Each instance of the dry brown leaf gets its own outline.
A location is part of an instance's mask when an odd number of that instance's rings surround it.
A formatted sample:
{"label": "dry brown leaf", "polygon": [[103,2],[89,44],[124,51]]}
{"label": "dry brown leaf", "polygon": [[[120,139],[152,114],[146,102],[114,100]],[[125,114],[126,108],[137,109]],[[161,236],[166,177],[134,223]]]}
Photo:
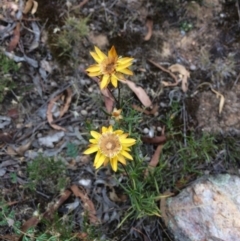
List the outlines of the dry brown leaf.
{"label": "dry brown leaf", "polygon": [[145,41],[151,40],[150,39],[152,35],[153,30],[152,32],[153,26],[153,20],[149,18],[147,18],[146,25],[148,31],[144,38]]}
{"label": "dry brown leaf", "polygon": [[141,137],[141,139],[144,143],[155,144],[163,144],[165,143],[167,139],[165,135],[160,135],[162,136],[156,136],[152,138],[151,138],[147,136],[145,136]]}
{"label": "dry brown leaf", "polygon": [[[108,113],[112,113],[115,101],[110,91],[108,91],[110,90],[105,88],[105,89],[100,90],[102,94],[104,97],[104,101],[106,109]],[[99,78],[95,77],[92,77],[88,76],[93,80],[100,86],[100,83]],[[81,71],[88,75],[88,73],[80,67],[80,71]]]}
{"label": "dry brown leaf", "polygon": [[102,93],[104,97],[104,101],[106,109],[108,113],[112,113],[115,101],[114,100],[111,93],[108,89],[104,89],[100,91],[102,92],[100,93]]}
{"label": "dry brown leaf", "polygon": [[138,86],[133,82],[125,79],[126,80],[120,80],[122,83],[127,84],[129,88],[133,91],[141,102],[145,107],[149,107],[152,106],[152,103],[149,97],[143,88]]}
{"label": "dry brown leaf", "polygon": [[178,84],[178,82],[174,83],[167,82],[165,81],[161,81],[161,82],[164,86],[165,87],[171,87],[179,85]]}
{"label": "dry brown leaf", "polygon": [[182,65],[178,64],[174,64],[169,67],[169,70],[174,73],[177,72],[179,72],[182,76],[181,81],[182,79],[182,88],[183,92],[186,92],[188,89],[188,79],[190,76],[190,72],[186,70],[186,68]]}
{"label": "dry brown leaf", "polygon": [[162,70],[163,71],[167,73],[174,79],[175,83],[176,84],[172,84],[172,86],[176,86],[178,83],[179,82],[176,76],[169,70],[165,68],[159,64],[150,59],[146,59],[155,66]]}
{"label": "dry brown leaf", "polygon": [[[52,218],[54,211],[56,211],[62,204],[63,203],[67,200],[71,193],[71,191],[67,190],[65,190],[61,195],[61,196],[58,201],[57,201],[55,205],[50,206],[47,211],[46,210],[42,216],[43,218],[48,219],[48,220]],[[26,233],[29,228],[34,227],[39,223],[40,219],[39,217],[33,216],[24,223],[21,228],[22,233]],[[22,240],[23,235],[18,239],[21,240]]]}
{"label": "dry brown leaf", "polygon": [[59,95],[58,95],[51,100],[50,101],[48,105],[47,112],[47,119],[49,124],[53,129],[57,130],[61,130],[66,131],[66,129],[58,125],[51,123],[53,122],[53,118],[52,109],[54,105],[54,104],[57,100],[61,98],[62,94],[61,94]]}
{"label": "dry brown leaf", "polygon": [[38,6],[38,2],[34,1],[33,2],[33,7],[31,11],[31,13],[32,15],[36,13]]}
{"label": "dry brown leaf", "polygon": [[6,152],[9,156],[13,156],[17,155],[17,153],[14,149],[13,147],[9,146],[8,145]]}
{"label": "dry brown leaf", "polygon": [[142,112],[148,115],[154,115],[158,110],[158,105],[154,105],[152,109],[151,110],[147,110],[142,108],[141,107],[134,104],[133,103],[132,108],[140,112]]}
{"label": "dry brown leaf", "polygon": [[[213,89],[212,85],[211,84],[207,82],[204,82],[200,84],[197,88],[202,87],[200,86],[208,85],[213,93],[215,93],[218,99],[220,96],[219,109],[219,114],[221,114],[221,112],[222,112],[225,101],[225,99],[223,95],[219,92]],[[198,92],[197,90],[196,94]]]}
{"label": "dry brown leaf", "polygon": [[164,144],[159,144],[161,145],[158,145],[153,156],[152,157],[151,161],[149,163],[148,167],[145,171],[144,175],[145,177],[148,176],[149,171],[151,171],[156,167],[159,162],[159,158],[162,151],[163,145]]}
{"label": "dry brown leaf", "polygon": [[75,196],[80,198],[82,201],[84,205],[83,207],[87,213],[87,214],[89,217],[90,222],[93,224],[98,224],[99,222],[99,221],[96,215],[96,211],[93,202],[88,198],[87,194],[84,189],[80,190],[77,185],[73,185],[72,184],[71,189]]}
{"label": "dry brown leaf", "polygon": [[9,52],[13,51],[16,47],[19,41],[20,37],[20,24],[19,21],[16,25],[16,27],[13,32],[13,36],[7,48],[8,53]]}
{"label": "dry brown leaf", "polygon": [[28,150],[32,143],[32,141],[27,142],[25,145],[20,146],[16,148],[14,148],[16,153],[21,156],[23,156],[26,151]]}
{"label": "dry brown leaf", "polygon": [[12,135],[10,133],[6,132],[2,132],[1,134],[0,132],[0,143],[5,142],[3,143],[8,143],[12,142]]}
{"label": "dry brown leaf", "polygon": [[25,7],[24,8],[23,13],[26,14],[32,9],[33,4],[33,0],[28,0],[26,3]]}
{"label": "dry brown leaf", "polygon": [[66,97],[63,98],[65,98],[64,101],[65,102],[63,107],[60,111],[60,115],[58,116],[62,117],[68,110],[72,99],[72,90],[69,88],[67,88],[66,91]]}
{"label": "dry brown leaf", "polygon": [[219,109],[219,114],[221,114],[221,112],[222,112],[225,101],[225,99],[223,95],[217,91],[215,90],[211,87],[211,91],[215,93],[217,96],[218,99],[220,96]]}
{"label": "dry brown leaf", "polygon": [[160,200],[160,204],[161,216],[164,221],[166,224],[170,222],[168,222],[169,220],[169,219],[167,215],[166,204],[167,197],[173,196],[175,194],[170,192],[170,191],[166,191],[162,194],[163,196]]}

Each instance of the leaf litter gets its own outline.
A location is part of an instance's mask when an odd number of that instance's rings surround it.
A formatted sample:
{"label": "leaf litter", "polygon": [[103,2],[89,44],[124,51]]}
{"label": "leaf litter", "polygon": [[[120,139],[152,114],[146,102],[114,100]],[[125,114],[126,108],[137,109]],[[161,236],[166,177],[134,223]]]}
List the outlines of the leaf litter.
{"label": "leaf litter", "polygon": [[[90,119],[96,119],[96,129],[103,120],[103,115],[91,101],[96,89],[96,83],[84,81],[85,76],[80,73],[74,74],[75,79],[65,77],[72,74],[66,67],[60,67],[52,60],[53,56],[47,47],[41,41],[42,32],[41,25],[46,19],[41,19],[40,23],[31,15],[42,11],[42,3],[28,0],[15,2],[11,1],[5,2],[8,10],[8,16],[2,14],[0,26],[1,34],[1,40],[5,41],[1,50],[4,54],[18,63],[29,66],[18,80],[20,84],[34,86],[34,88],[26,91],[24,106],[19,104],[19,113],[16,118],[1,113],[2,117],[0,124],[4,133],[0,135],[1,155],[2,159],[1,163],[2,177],[5,183],[10,182],[10,175],[13,170],[20,175],[25,162],[31,162],[40,152],[45,156],[54,156],[61,155],[64,160],[76,173],[72,173],[72,180],[78,184],[63,192],[57,201],[59,205],[51,206],[50,210],[43,212],[44,217],[51,220],[52,213],[68,202],[73,205],[77,212],[90,212],[89,220],[94,224],[101,219],[103,228],[112,227],[112,223],[120,223],[122,210],[129,209],[128,197],[117,194],[118,185],[107,169],[100,170],[97,174],[91,167],[91,160],[81,154],[74,157],[65,156],[68,142],[76,143],[80,154],[81,153],[83,144],[86,145],[86,134],[83,127]],[[129,51],[135,56],[143,61],[141,65],[137,62],[139,68],[144,64],[145,60],[162,70],[154,76],[148,74],[153,72],[147,64],[143,67],[146,71],[136,74],[143,82],[138,87],[138,81],[126,81],[125,83],[136,95],[144,107],[133,104],[134,109],[145,114],[141,123],[152,125],[156,124],[156,118],[161,118],[166,113],[164,108],[169,105],[168,88],[175,87],[181,82],[181,88],[183,92],[189,92],[188,88],[191,83],[189,68],[191,62],[185,54],[179,53],[185,61],[176,62],[169,59],[166,67],[165,59],[161,59],[148,45],[152,45],[160,32],[155,30],[158,28],[156,20],[147,19],[148,34],[142,37],[142,21],[139,26],[129,20],[134,31],[139,28],[141,35],[141,41],[146,41],[146,47],[136,44],[134,50],[129,50],[126,44],[122,47],[124,51]],[[165,135],[158,135],[151,138],[143,136],[142,141],[148,146],[157,145],[155,152],[148,163],[151,166],[157,167],[163,144],[168,140]],[[121,17],[122,4],[106,1],[105,5],[100,7],[106,12],[106,18],[110,18],[112,22]],[[139,225],[147,220],[135,221],[130,232],[140,240],[148,240],[146,233],[152,230],[156,226]],[[83,1],[79,4],[70,6],[73,13],[75,9],[81,9],[81,14],[96,13],[98,5],[87,1]],[[106,90],[102,92],[104,104],[107,112],[111,113],[116,103],[110,91]],[[128,24],[124,24],[120,32],[105,33],[108,39],[110,35],[124,36],[130,43],[132,37],[137,42],[132,33],[128,28]],[[166,93],[155,100],[157,104],[152,103],[151,93],[157,89],[163,83]],[[39,224],[39,217],[32,217],[21,227],[24,231]],[[210,85],[211,90],[220,98],[219,113],[222,112],[225,100],[222,93]],[[101,30],[101,21],[97,21],[97,25],[90,25],[92,29]],[[90,48],[88,43],[84,42],[83,57]],[[86,110],[86,116],[75,115],[71,113],[78,113],[81,109]],[[92,184],[89,186],[77,180],[92,180]],[[82,232],[77,232],[79,238],[86,238],[87,234]],[[9,200],[17,198],[9,194]],[[18,190],[19,196],[24,195],[22,191]],[[81,179],[85,175],[91,179]],[[86,59],[82,58],[82,62],[87,64]],[[77,195],[79,201],[73,201]],[[162,36],[164,40],[168,41],[167,37]],[[24,8],[24,16],[20,10]],[[164,25],[161,27],[166,34]],[[176,44],[175,51],[179,51]],[[88,92],[89,87],[94,90]],[[45,200],[45,209],[48,204]],[[194,74],[190,73],[192,80]],[[61,22],[61,16],[57,19]],[[82,84],[78,83],[81,78]],[[178,102],[182,100],[181,95]],[[169,37],[170,46],[172,44]],[[144,54],[149,52],[149,56]]]}

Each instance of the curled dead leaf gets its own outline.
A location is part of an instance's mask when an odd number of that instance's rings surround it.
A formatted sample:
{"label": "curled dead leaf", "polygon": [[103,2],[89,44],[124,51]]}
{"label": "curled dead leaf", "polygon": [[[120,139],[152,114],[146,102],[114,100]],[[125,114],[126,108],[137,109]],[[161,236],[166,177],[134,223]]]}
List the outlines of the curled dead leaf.
{"label": "curled dead leaf", "polygon": [[[104,98],[104,101],[106,109],[108,113],[112,113],[115,101],[111,93],[108,88],[107,90],[106,88],[104,89],[100,90]],[[88,76],[93,80],[100,86],[100,83],[99,78],[95,77],[92,77]],[[88,74],[85,70],[80,67],[79,70],[86,74]]]}
{"label": "curled dead leaf", "polygon": [[68,111],[72,98],[72,92],[70,88],[67,88],[65,94],[65,95],[62,93],[58,95],[51,100],[50,101],[48,105],[47,112],[47,118],[48,122],[52,128],[56,129],[57,130],[61,130],[66,131],[66,129],[60,126],[53,123],[54,119],[53,118],[52,109],[56,101],[60,99],[61,98],[63,98],[64,104],[60,111],[60,117],[61,117]]}
{"label": "curled dead leaf", "polygon": [[61,95],[58,95],[51,100],[50,101],[48,105],[47,112],[47,119],[49,124],[53,129],[66,131],[66,129],[58,125],[54,124],[53,123],[54,120],[53,117],[52,109],[55,103],[59,98],[60,100]]}
{"label": "curled dead leaf", "polygon": [[60,115],[58,116],[62,117],[68,110],[71,103],[72,97],[72,90],[69,88],[67,88],[66,91],[66,95],[64,97],[64,103],[65,103],[61,109],[60,111]]}
{"label": "curled dead leaf", "polygon": [[218,99],[220,96],[219,109],[219,114],[221,114],[221,112],[222,112],[225,101],[225,99],[223,95],[219,92],[214,89],[213,88],[211,84],[207,82],[204,82],[200,84],[197,88],[202,87],[200,86],[208,85],[213,93],[215,93]]}
{"label": "curled dead leaf", "polygon": [[132,105],[133,109],[134,109],[140,112],[142,112],[148,115],[154,115],[158,110],[158,105],[154,105],[151,110],[147,110],[142,108],[141,107],[134,104]]}
{"label": "curled dead leaf", "polygon": [[153,20],[151,18],[147,18],[146,25],[148,31],[144,38],[145,41],[151,40],[150,39],[152,35],[153,30],[152,32],[153,26]]}
{"label": "curled dead leaf", "polygon": [[84,205],[83,207],[87,213],[88,216],[90,221],[92,224],[96,224],[100,222],[99,221],[96,215],[96,211],[93,203],[89,198],[83,188],[81,188],[82,190],[79,189],[77,185],[73,185],[72,184],[71,189],[75,196],[80,198],[82,201]]}
{"label": "curled dead leaf", "polygon": [[[177,78],[174,74],[172,74],[174,73],[169,70],[165,68],[159,64],[150,59],[148,59],[149,62],[158,68],[167,73],[173,78],[175,83],[173,84],[172,85],[172,86],[176,86],[179,82]],[[165,83],[167,83],[166,81]]]}
{"label": "curled dead leaf", "polygon": [[141,102],[145,107],[149,107],[152,106],[152,103],[149,97],[143,88],[138,86],[133,82],[125,79],[126,80],[120,80],[122,83],[127,84],[129,88],[133,91]]}
{"label": "curled dead leaf", "polygon": [[159,162],[160,156],[161,153],[163,148],[163,144],[159,144],[161,145],[158,145],[156,150],[155,150],[154,154],[151,159],[151,160],[148,165],[147,169],[146,169],[144,174],[145,178],[147,175],[148,177],[149,171],[151,171],[156,167]]}
{"label": "curled dead leaf", "polygon": [[144,143],[155,144],[163,144],[165,143],[167,139],[165,135],[160,135],[162,136],[156,136],[152,138],[151,138],[147,136],[145,136],[141,137],[141,139]]}
{"label": "curled dead leaf", "polygon": [[179,72],[181,74],[182,88],[183,92],[186,92],[188,89],[188,79],[190,76],[190,72],[186,70],[186,68],[182,65],[178,64],[174,64],[169,67],[169,70],[174,73],[177,72]]}
{"label": "curled dead leaf", "polygon": [[108,90],[110,89],[102,89],[101,92],[102,93],[104,97],[104,101],[106,109],[108,113],[112,113],[114,106],[115,101],[114,100],[110,91]]}
{"label": "curled dead leaf", "polygon": [[16,47],[19,41],[20,37],[20,24],[19,21],[16,25],[16,26],[13,32],[13,36],[7,48],[8,53],[9,52],[13,51]]}
{"label": "curled dead leaf", "polygon": [[31,10],[33,6],[33,2],[35,1],[31,0],[28,0],[26,3],[24,8],[23,13],[26,14]]}
{"label": "curled dead leaf", "polygon": [[33,2],[33,7],[31,11],[31,13],[32,15],[36,13],[38,6],[38,2],[34,1]]}
{"label": "curled dead leaf", "polygon": [[28,150],[32,143],[32,141],[31,141],[27,142],[27,143],[16,148],[14,148],[15,151],[18,155],[23,156],[26,151]]}

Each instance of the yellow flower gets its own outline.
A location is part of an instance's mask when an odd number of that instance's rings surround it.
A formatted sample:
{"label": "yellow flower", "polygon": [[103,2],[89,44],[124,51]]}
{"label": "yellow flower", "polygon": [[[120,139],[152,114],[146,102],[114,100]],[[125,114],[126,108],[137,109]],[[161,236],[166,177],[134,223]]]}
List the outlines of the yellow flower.
{"label": "yellow flower", "polygon": [[108,127],[102,127],[102,134],[95,131],[91,131],[91,134],[94,139],[89,139],[90,144],[88,149],[84,151],[84,154],[89,154],[97,152],[94,162],[94,166],[96,169],[103,165],[107,165],[109,161],[113,170],[117,171],[118,160],[122,164],[126,165],[126,159],[133,160],[132,156],[129,153],[130,149],[129,147],[135,144],[136,140],[131,138],[127,138],[128,134],[123,132],[124,131],[120,130],[113,131],[112,125]]}
{"label": "yellow flower", "polygon": [[100,49],[95,46],[95,52],[90,52],[91,55],[97,63],[93,65],[86,69],[86,71],[90,73],[87,74],[92,77],[97,76],[101,77],[100,84],[100,88],[103,89],[107,87],[110,82],[111,82],[114,87],[116,88],[118,83],[118,80],[122,80],[124,79],[123,74],[129,75],[133,75],[132,71],[127,68],[132,65],[133,58],[127,57],[120,57],[118,56],[114,46],[113,45],[109,52],[108,50],[108,56],[105,55]]}
{"label": "yellow flower", "polygon": [[114,108],[112,113],[112,117],[116,119],[118,121],[121,119],[123,119],[122,114],[121,116],[122,109],[118,109]]}

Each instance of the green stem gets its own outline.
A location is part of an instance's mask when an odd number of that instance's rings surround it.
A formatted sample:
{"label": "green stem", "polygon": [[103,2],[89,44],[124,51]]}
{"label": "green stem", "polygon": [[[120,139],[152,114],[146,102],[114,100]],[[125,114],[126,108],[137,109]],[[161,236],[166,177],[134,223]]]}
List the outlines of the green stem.
{"label": "green stem", "polygon": [[120,84],[119,86],[120,82],[118,85],[118,103],[117,108],[120,109],[121,107],[121,103],[120,100],[121,102],[120,96],[120,92],[121,94],[120,89]]}

